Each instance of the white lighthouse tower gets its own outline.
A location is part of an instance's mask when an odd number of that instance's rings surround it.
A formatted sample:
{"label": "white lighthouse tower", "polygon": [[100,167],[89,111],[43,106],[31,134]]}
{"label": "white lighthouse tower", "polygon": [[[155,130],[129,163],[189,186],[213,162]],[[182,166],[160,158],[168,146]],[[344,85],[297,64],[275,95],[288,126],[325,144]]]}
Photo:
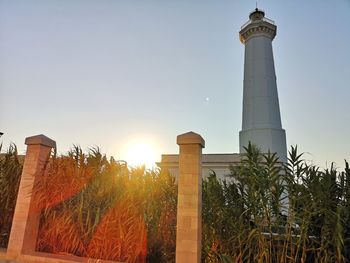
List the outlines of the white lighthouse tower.
{"label": "white lighthouse tower", "polygon": [[269,151],[278,155],[280,161],[287,162],[286,138],[285,131],[286,130],[282,129],[277,88],[272,47],[272,41],[275,37],[277,28],[273,21],[266,18],[265,13],[261,10],[255,9],[249,16],[249,21],[243,25],[239,33],[241,42],[245,45],[244,76],[243,97],[242,129],[239,134],[240,144],[240,153],[244,152],[244,147],[251,143],[259,147],[262,153],[266,153]]}

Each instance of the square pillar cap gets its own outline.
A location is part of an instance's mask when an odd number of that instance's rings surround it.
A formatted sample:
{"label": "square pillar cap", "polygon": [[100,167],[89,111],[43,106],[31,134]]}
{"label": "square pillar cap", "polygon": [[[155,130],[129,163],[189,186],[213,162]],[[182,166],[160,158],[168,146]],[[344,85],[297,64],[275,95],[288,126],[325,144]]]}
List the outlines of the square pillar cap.
{"label": "square pillar cap", "polygon": [[25,144],[28,145],[41,145],[53,148],[56,148],[56,142],[53,140],[49,138],[42,134],[38,135],[32,136],[31,137],[27,137],[25,140]]}
{"label": "square pillar cap", "polygon": [[193,144],[199,144],[203,149],[205,146],[205,142],[203,138],[198,134],[191,131],[190,132],[182,134],[177,136],[177,143],[178,145]]}

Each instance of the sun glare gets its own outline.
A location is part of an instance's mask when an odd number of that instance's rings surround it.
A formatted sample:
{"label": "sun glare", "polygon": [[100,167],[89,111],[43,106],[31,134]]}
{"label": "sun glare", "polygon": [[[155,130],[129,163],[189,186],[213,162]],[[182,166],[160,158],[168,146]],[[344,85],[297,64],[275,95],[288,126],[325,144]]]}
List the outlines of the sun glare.
{"label": "sun glare", "polygon": [[156,158],[156,154],[154,148],[149,145],[150,144],[142,143],[138,143],[133,145],[132,145],[128,148],[126,156],[126,160],[130,166],[138,166],[145,165],[147,169],[151,169],[155,166]]}

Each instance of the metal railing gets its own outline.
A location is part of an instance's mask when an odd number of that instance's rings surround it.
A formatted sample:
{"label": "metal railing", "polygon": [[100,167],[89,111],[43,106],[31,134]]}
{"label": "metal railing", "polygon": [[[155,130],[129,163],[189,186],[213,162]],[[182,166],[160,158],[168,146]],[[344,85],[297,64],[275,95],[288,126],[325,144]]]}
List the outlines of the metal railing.
{"label": "metal railing", "polygon": [[254,20],[249,20],[242,25],[241,28],[242,29],[248,25],[252,23],[256,23],[262,21],[264,21],[272,24],[275,25],[275,22],[272,20],[268,18],[264,17],[263,16],[262,20],[258,20],[252,21]]}

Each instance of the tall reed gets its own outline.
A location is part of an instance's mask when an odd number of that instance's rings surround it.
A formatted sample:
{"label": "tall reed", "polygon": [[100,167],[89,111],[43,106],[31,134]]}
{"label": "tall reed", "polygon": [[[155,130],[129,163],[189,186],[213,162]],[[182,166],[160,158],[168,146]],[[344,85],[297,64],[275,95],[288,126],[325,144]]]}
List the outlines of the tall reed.
{"label": "tall reed", "polygon": [[[249,145],[239,165],[232,167],[227,179],[219,181],[214,172],[203,181],[203,206],[202,257],[205,262],[350,262],[350,165],[345,161],[345,170],[339,173],[332,164],[329,169],[323,170],[304,161],[303,155],[298,153],[296,146],[290,148],[288,164],[280,164],[275,154],[261,154],[256,147]],[[75,146],[66,155],[58,156],[54,153],[48,161],[33,193],[38,209],[42,210],[37,250],[42,251],[129,262],[174,262],[175,250],[177,187],[174,178],[165,171],[148,171],[143,167],[129,169],[123,164],[103,155],[97,147],[85,154],[79,147]],[[22,168],[22,164],[15,145],[11,145],[0,158],[0,242],[0,246],[6,247],[8,240]],[[288,193],[288,214],[284,206],[283,193]]]}
{"label": "tall reed", "polygon": [[[232,167],[228,180],[218,180],[214,172],[208,179],[203,181],[203,257],[205,262],[349,262],[349,223],[350,185],[349,166],[347,162],[345,171],[340,173],[332,166],[324,171],[317,167],[308,165],[297,152],[297,147],[291,147],[288,164],[280,164],[275,154],[261,154],[255,146],[249,145],[239,165]],[[288,213],[283,205],[285,202],[283,193],[288,193]]]}
{"label": "tall reed", "polygon": [[[12,224],[12,220],[15,208],[18,190],[22,171],[23,163],[20,159],[21,158],[18,154],[17,148],[15,144],[10,144],[10,145],[5,153],[0,155],[0,247],[7,247]],[[2,145],[0,145],[0,154],[2,151]]]}
{"label": "tall reed", "polygon": [[108,160],[105,155],[101,154],[98,148],[91,149],[88,154],[84,154],[79,147],[75,147],[65,156],[54,156],[49,160],[33,193],[38,207],[42,211],[40,228],[37,246],[37,250],[54,253],[60,253],[125,262],[143,262],[147,260],[155,259],[159,262],[165,262],[174,258],[177,190],[174,179],[167,173],[156,171],[147,171],[143,166],[136,169],[128,169],[124,163],[119,163],[112,158]]}

